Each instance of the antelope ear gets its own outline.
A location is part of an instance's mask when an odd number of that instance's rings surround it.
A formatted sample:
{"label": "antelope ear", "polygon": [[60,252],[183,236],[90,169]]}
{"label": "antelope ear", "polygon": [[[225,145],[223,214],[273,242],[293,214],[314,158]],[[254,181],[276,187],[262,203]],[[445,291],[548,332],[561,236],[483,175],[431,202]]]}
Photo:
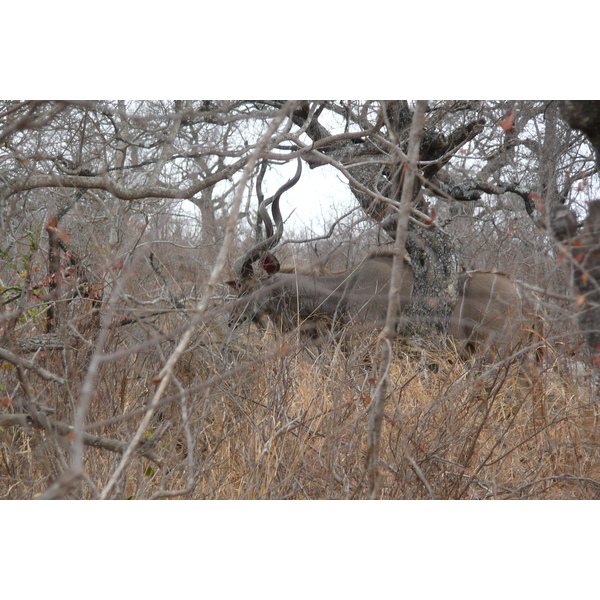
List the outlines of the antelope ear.
{"label": "antelope ear", "polygon": [[277,273],[280,269],[280,263],[274,255],[269,252],[265,252],[261,257],[260,262],[261,267],[270,275]]}
{"label": "antelope ear", "polygon": [[235,280],[225,281],[226,284],[236,291],[240,291],[241,285],[239,281]]}

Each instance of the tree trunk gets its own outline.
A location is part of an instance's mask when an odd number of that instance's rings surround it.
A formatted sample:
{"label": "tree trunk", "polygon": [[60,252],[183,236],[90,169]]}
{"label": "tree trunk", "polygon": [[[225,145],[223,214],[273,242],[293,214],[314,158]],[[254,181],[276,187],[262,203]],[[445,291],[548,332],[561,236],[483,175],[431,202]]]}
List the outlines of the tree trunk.
{"label": "tree trunk", "polygon": [[[578,302],[581,306],[579,317],[580,326],[592,351],[595,366],[600,369],[600,201],[596,200],[589,205],[589,212],[584,225],[583,233],[571,243],[575,275],[574,284],[579,297]],[[585,133],[596,150],[596,161],[600,167],[600,101],[566,101],[561,103],[561,109],[563,116],[570,126]],[[553,224],[554,234],[560,241],[563,236],[569,244],[568,234],[574,230],[572,226],[565,234],[557,219]],[[566,215],[569,224],[576,222],[576,215]],[[564,214],[560,223],[565,221]]]}

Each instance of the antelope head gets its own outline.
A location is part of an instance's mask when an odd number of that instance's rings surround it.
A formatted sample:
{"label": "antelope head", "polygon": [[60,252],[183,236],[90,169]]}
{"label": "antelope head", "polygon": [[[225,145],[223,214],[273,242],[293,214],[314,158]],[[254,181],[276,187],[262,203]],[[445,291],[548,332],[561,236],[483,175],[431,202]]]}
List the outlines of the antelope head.
{"label": "antelope head", "polygon": [[[265,314],[260,305],[261,301],[260,295],[253,294],[256,290],[265,285],[267,280],[280,271],[280,263],[270,250],[278,244],[283,234],[283,221],[279,205],[282,194],[291,188],[299,181],[302,168],[301,158],[298,158],[298,165],[295,175],[277,190],[273,196],[265,199],[262,193],[261,185],[264,166],[257,180],[257,194],[259,201],[258,211],[259,219],[265,224],[266,238],[260,241],[243,255],[235,260],[233,267],[235,279],[225,282],[238,293],[239,299],[230,314],[229,326],[233,327],[248,320],[254,321],[261,326],[265,326]],[[256,275],[253,265],[258,261],[261,268],[261,275]],[[274,227],[267,210],[270,205],[273,218]]]}

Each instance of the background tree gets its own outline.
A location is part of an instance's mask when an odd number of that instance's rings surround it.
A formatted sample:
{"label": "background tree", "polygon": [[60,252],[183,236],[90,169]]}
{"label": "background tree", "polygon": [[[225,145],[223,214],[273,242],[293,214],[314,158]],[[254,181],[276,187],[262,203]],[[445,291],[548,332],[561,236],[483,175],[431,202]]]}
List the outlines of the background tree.
{"label": "background tree", "polygon": [[[571,246],[571,253],[566,255],[572,259],[574,275],[574,286],[579,294],[578,302],[581,306],[579,322],[591,349],[595,366],[600,368],[600,201],[597,199],[589,204],[589,210],[582,233],[578,238],[576,232],[577,215],[567,207],[553,213],[552,226],[557,240]],[[566,101],[561,103],[563,116],[570,126],[585,133],[593,146],[596,156],[596,164],[600,166],[600,101]],[[566,250],[563,245],[560,250]]]}

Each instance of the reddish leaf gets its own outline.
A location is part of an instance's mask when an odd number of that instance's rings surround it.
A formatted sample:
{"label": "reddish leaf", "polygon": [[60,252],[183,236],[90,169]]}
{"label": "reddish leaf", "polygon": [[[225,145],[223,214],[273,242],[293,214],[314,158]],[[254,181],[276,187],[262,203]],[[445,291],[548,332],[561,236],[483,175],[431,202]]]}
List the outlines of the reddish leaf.
{"label": "reddish leaf", "polygon": [[433,208],[430,212],[429,218],[424,221],[426,225],[432,225],[435,220],[437,216],[437,212],[435,208]]}
{"label": "reddish leaf", "polygon": [[508,115],[503,119],[498,122],[498,123],[502,128],[503,130],[507,132],[513,129],[513,125],[515,120],[515,113],[511,113]]}
{"label": "reddish leaf", "polygon": [[48,224],[46,227],[46,230],[49,234],[54,233],[60,240],[66,244],[69,244],[71,240],[71,236],[65,232],[57,228],[57,221],[54,216],[49,219]]}

